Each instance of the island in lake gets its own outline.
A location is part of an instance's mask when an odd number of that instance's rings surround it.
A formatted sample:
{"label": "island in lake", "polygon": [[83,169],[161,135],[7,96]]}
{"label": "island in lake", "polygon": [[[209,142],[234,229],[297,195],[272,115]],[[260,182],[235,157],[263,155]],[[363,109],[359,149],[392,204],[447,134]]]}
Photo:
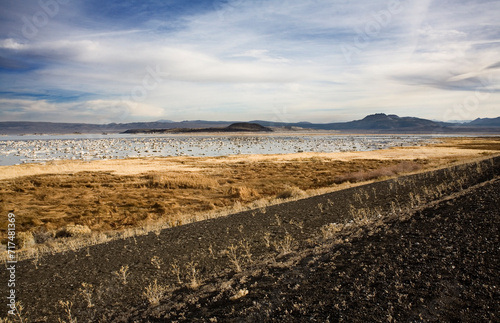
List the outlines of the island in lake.
{"label": "island in lake", "polygon": [[267,127],[254,123],[240,122],[242,123],[234,123],[226,127],[197,128],[183,128],[161,129],[130,129],[123,132],[128,134],[145,133],[149,134],[166,133],[182,133],[205,132],[272,132],[273,130]]}

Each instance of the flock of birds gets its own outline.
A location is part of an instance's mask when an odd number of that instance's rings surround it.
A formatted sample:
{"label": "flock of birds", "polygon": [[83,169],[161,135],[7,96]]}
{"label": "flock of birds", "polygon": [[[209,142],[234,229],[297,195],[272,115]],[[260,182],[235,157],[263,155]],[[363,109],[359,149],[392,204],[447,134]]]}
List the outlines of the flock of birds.
{"label": "flock of birds", "polygon": [[417,146],[430,139],[423,136],[315,136],[308,135],[277,136],[181,136],[132,136],[116,135],[85,137],[85,135],[76,135],[70,139],[45,138],[41,136],[37,139],[10,138],[6,140],[0,140],[0,165],[11,165],[23,163],[44,162],[56,160],[89,160],[171,156],[220,156],[242,154],[280,154],[302,152],[325,152],[364,151],[382,149],[397,146]]}

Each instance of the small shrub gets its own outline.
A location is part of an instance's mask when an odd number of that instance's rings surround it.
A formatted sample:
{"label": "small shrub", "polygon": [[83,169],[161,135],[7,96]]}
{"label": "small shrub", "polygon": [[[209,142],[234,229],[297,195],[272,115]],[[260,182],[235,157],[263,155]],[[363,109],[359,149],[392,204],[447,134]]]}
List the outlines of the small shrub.
{"label": "small shrub", "polygon": [[306,193],[298,187],[293,186],[287,188],[278,194],[277,197],[279,199],[300,198],[306,195]]}
{"label": "small shrub", "polygon": [[59,304],[62,308],[66,314],[67,316],[68,321],[64,321],[60,319],[59,318],[59,322],[72,323],[77,323],[77,319],[72,316],[72,312],[71,311],[73,304],[71,301],[65,301],[59,300]]}
{"label": "small shrub", "polygon": [[321,227],[321,232],[323,239],[329,239],[333,238],[336,234],[342,230],[342,225],[340,224],[334,223],[330,223]]}
{"label": "small shrub", "polygon": [[249,242],[245,240],[244,240],[240,242],[240,246],[243,252],[243,256],[247,259],[248,262],[252,262],[252,260],[251,247]]}
{"label": "small shrub", "polygon": [[234,267],[236,272],[241,272],[241,269],[239,257],[237,252],[238,248],[239,247],[232,244],[233,245],[229,246],[226,252],[230,262],[232,263]]}
{"label": "small shrub", "polygon": [[188,274],[190,281],[188,287],[194,290],[198,288],[200,286],[200,282],[198,277],[198,273],[196,268],[196,264],[193,262],[191,262],[187,264],[187,267],[189,271],[189,274]]}
{"label": "small shrub", "polygon": [[19,248],[26,248],[33,247],[36,243],[33,234],[30,232],[20,232],[18,233],[17,234],[17,243]]}
{"label": "small shrub", "polygon": [[44,229],[40,229],[32,233],[36,244],[42,244],[54,238],[55,236],[55,232],[48,231]]}
{"label": "small shrub", "polygon": [[58,231],[57,231],[55,236],[56,238],[67,237],[73,237],[86,236],[90,235],[92,231],[91,230],[87,225],[68,225],[63,228]]}
{"label": "small shrub", "polygon": [[274,244],[275,249],[281,254],[284,255],[288,254],[292,252],[295,246],[295,242],[292,236],[288,233],[287,232],[283,240],[275,243]]}
{"label": "small shrub", "polygon": [[246,201],[254,199],[259,197],[259,194],[255,189],[247,187],[236,187],[233,195],[241,200]]}
{"label": "small shrub", "polygon": [[92,284],[90,284],[83,282],[82,284],[82,288],[79,289],[79,291],[82,297],[84,298],[87,303],[87,307],[90,308],[94,307],[94,305],[92,301],[92,297],[94,290],[94,288]]}
{"label": "small shrub", "polygon": [[158,305],[165,292],[168,288],[168,286],[166,286],[158,285],[157,279],[155,279],[153,283],[151,283],[145,288],[145,292],[143,292],[143,294],[147,299],[151,305]]}
{"label": "small shrub", "polygon": [[126,266],[122,266],[119,271],[114,271],[113,274],[119,278],[120,278],[123,284],[126,285],[127,283],[127,278],[129,275],[128,271],[129,267],[128,265],[124,265]]}
{"label": "small shrub", "polygon": [[151,264],[158,269],[160,269],[163,263],[163,261],[157,256],[153,256],[151,259]]}
{"label": "small shrub", "polygon": [[176,263],[172,263],[174,264],[171,264],[172,269],[171,270],[172,274],[175,275],[176,279],[177,279],[177,283],[182,284],[181,275],[181,273],[179,265]]}
{"label": "small shrub", "polygon": [[[17,302],[15,302],[15,306],[14,317],[16,318],[18,322],[26,322],[26,318],[24,316],[23,312],[24,308],[21,302],[19,301]],[[5,318],[5,319],[0,318],[0,323],[4,323],[3,322],[8,323],[15,322],[9,318]],[[10,314],[9,314],[9,315],[13,316]]]}

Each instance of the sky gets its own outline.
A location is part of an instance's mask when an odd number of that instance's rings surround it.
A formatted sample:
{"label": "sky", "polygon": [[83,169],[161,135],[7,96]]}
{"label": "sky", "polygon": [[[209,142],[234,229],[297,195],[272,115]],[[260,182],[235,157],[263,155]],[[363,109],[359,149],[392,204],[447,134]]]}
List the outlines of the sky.
{"label": "sky", "polygon": [[447,121],[499,117],[500,110],[500,1],[466,0],[386,0],[382,1],[328,0],[119,0],[102,1],[92,0],[0,0],[0,121],[39,121],[100,123],[166,120],[199,120],[300,122],[305,121],[323,123],[356,120],[373,113],[384,113]]}

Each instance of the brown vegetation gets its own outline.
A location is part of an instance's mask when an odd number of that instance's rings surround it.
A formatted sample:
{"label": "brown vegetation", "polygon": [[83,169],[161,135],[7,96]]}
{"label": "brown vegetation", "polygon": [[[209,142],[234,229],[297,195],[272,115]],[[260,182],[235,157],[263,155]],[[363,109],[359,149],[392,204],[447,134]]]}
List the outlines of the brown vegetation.
{"label": "brown vegetation", "polygon": [[[194,214],[232,206],[237,202],[247,204],[262,198],[297,198],[305,195],[304,191],[327,187],[340,182],[367,180],[382,176],[389,176],[399,173],[391,170],[399,170],[405,167],[409,170],[414,170],[427,163],[423,161],[412,162],[365,160],[347,162],[313,158],[286,162],[257,162],[223,163],[210,167],[199,173],[187,172],[155,172],[132,176],[118,175],[107,172],[81,172],[69,174],[52,174],[22,177],[4,181],[0,191],[2,203],[0,213],[7,213],[12,209],[17,215],[17,224],[19,232],[31,230],[38,240],[44,240],[48,232],[54,232],[56,237],[68,237],[78,235],[74,228],[86,227],[94,231],[106,231],[141,226],[162,220],[173,225],[187,223],[186,217]],[[5,239],[6,218],[0,223]]]}
{"label": "brown vegetation", "polygon": [[383,177],[389,177],[397,175],[411,172],[419,170],[422,166],[416,162],[410,161],[403,161],[398,164],[379,168],[369,171],[364,170],[352,173],[343,174],[338,176],[334,178],[334,183],[353,182],[358,182],[370,180]]}
{"label": "brown vegetation", "polygon": [[[148,161],[140,161],[144,166],[144,172],[135,171],[68,171],[70,162],[58,173],[5,178],[0,188],[0,215],[12,211],[16,212],[16,228],[19,233],[28,232],[34,238],[26,240],[26,246],[55,239],[87,235],[91,232],[107,232],[154,225],[174,226],[186,223],[198,218],[206,218],[208,213],[234,208],[238,210],[245,206],[260,206],[268,204],[272,199],[295,199],[310,195],[319,190],[333,190],[339,184],[347,182],[359,182],[393,176],[433,168],[477,156],[484,151],[478,149],[488,149],[487,154],[498,147],[499,138],[473,139],[450,139],[432,149],[448,152],[451,146],[474,150],[474,154],[456,155],[451,158],[414,158],[421,155],[411,153],[405,159],[384,157],[399,151],[394,149],[378,152],[366,152],[367,158],[353,158],[343,159],[344,154],[298,154],[291,156],[266,156],[261,158],[240,156],[211,158],[175,158],[155,159],[156,167],[148,171]],[[6,216],[0,219],[1,238],[5,241],[7,223]],[[21,165],[3,168],[10,171],[29,167]],[[95,165],[97,169],[103,165],[96,162],[85,165]],[[55,165],[46,165],[50,170]],[[42,168],[45,166],[28,166]]]}

